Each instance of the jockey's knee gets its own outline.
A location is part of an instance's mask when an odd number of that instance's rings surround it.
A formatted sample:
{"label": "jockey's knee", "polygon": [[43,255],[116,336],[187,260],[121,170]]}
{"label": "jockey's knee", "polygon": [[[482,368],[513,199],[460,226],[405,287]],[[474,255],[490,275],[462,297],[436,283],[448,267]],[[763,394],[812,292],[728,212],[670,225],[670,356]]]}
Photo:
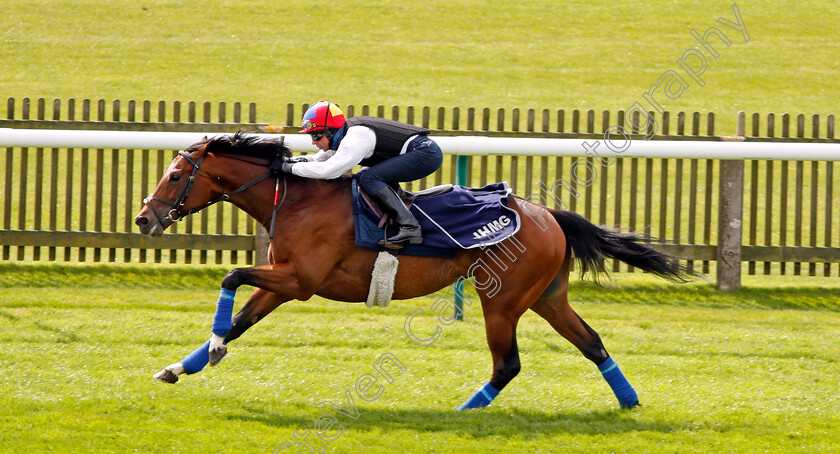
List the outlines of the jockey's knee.
{"label": "jockey's knee", "polygon": [[387,185],[376,173],[376,172],[369,169],[359,174],[359,184],[364,191],[369,194],[376,194],[380,190]]}

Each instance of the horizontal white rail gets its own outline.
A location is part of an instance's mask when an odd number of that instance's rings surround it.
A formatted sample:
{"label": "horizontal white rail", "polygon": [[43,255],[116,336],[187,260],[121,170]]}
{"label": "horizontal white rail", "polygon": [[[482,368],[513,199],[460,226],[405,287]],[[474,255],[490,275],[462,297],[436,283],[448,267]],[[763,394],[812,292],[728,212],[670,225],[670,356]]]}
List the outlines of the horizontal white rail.
{"label": "horizontal white rail", "polygon": [[[224,133],[180,132],[117,131],[73,130],[19,129],[0,128],[0,147],[84,148],[125,149],[183,149],[199,141],[203,138],[224,135]],[[286,135],[286,144],[294,151],[318,151],[311,143],[308,135]],[[277,134],[255,134],[255,135],[277,138]]]}
{"label": "horizontal white rail", "polygon": [[[499,155],[566,156],[674,158],[723,159],[825,160],[829,161],[840,160],[840,144],[795,142],[694,141],[640,140],[626,141],[620,136],[612,136],[611,148],[604,140],[555,138],[525,138],[470,136],[433,136],[434,140],[440,145],[444,153],[455,155]],[[87,148],[122,149],[182,149],[206,137],[223,135],[216,133],[115,131],[14,129],[0,128],[0,147]],[[306,134],[285,134],[286,143],[293,152],[312,152],[317,151]],[[278,134],[255,134],[261,136],[277,138]]]}

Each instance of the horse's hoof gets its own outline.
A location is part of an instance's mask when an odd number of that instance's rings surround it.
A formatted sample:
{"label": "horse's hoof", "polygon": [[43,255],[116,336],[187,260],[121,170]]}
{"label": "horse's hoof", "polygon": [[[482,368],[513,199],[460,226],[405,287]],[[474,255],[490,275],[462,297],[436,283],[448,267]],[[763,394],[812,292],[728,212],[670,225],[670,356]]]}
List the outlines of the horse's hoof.
{"label": "horse's hoof", "polygon": [[176,383],[179,379],[177,375],[168,369],[164,369],[159,372],[152,377],[159,381],[166,383],[172,384]]}
{"label": "horse's hoof", "polygon": [[215,349],[209,351],[209,362],[210,366],[214,366],[220,362],[224,358],[227,353],[227,348],[223,345]]}

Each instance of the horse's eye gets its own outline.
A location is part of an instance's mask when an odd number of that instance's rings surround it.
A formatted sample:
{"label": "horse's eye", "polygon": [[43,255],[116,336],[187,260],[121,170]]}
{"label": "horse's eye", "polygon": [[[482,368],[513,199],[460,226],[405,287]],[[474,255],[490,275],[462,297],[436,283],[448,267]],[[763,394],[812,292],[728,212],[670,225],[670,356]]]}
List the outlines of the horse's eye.
{"label": "horse's eye", "polygon": [[181,174],[177,173],[172,173],[170,177],[170,182],[177,182],[180,180],[181,176]]}

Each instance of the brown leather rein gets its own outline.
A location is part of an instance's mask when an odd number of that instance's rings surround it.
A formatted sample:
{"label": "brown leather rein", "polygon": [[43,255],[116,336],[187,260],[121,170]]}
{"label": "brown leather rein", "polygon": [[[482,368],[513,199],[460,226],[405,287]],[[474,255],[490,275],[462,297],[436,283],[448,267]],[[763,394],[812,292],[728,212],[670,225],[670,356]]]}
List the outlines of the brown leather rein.
{"label": "brown leather rein", "polygon": [[[148,206],[157,218],[159,223],[163,225],[165,221],[178,222],[182,220],[187,216],[198,212],[219,202],[226,201],[232,196],[247,190],[273,175],[276,177],[274,204],[271,217],[262,223],[264,225],[271,220],[271,225],[269,237],[273,240],[274,234],[274,221],[277,211],[286,199],[287,186],[284,172],[274,170],[275,166],[271,165],[274,160],[268,159],[266,166],[269,170],[264,174],[252,180],[229,192],[224,192],[224,186],[220,177],[216,177],[222,185],[223,193],[219,196],[199,206],[186,211],[181,211],[187,200],[192,185],[197,175],[203,161],[204,155],[196,161],[189,153],[182,150],[177,153],[193,166],[191,173],[184,188],[176,199],[170,202],[157,197],[151,194],[143,200],[144,205]],[[156,201],[172,208],[163,216],[149,203],[152,201]],[[252,164],[259,165],[261,164],[237,155],[236,159]],[[283,196],[279,199],[280,184],[281,178],[283,183]],[[255,158],[262,161],[268,158]]]}

